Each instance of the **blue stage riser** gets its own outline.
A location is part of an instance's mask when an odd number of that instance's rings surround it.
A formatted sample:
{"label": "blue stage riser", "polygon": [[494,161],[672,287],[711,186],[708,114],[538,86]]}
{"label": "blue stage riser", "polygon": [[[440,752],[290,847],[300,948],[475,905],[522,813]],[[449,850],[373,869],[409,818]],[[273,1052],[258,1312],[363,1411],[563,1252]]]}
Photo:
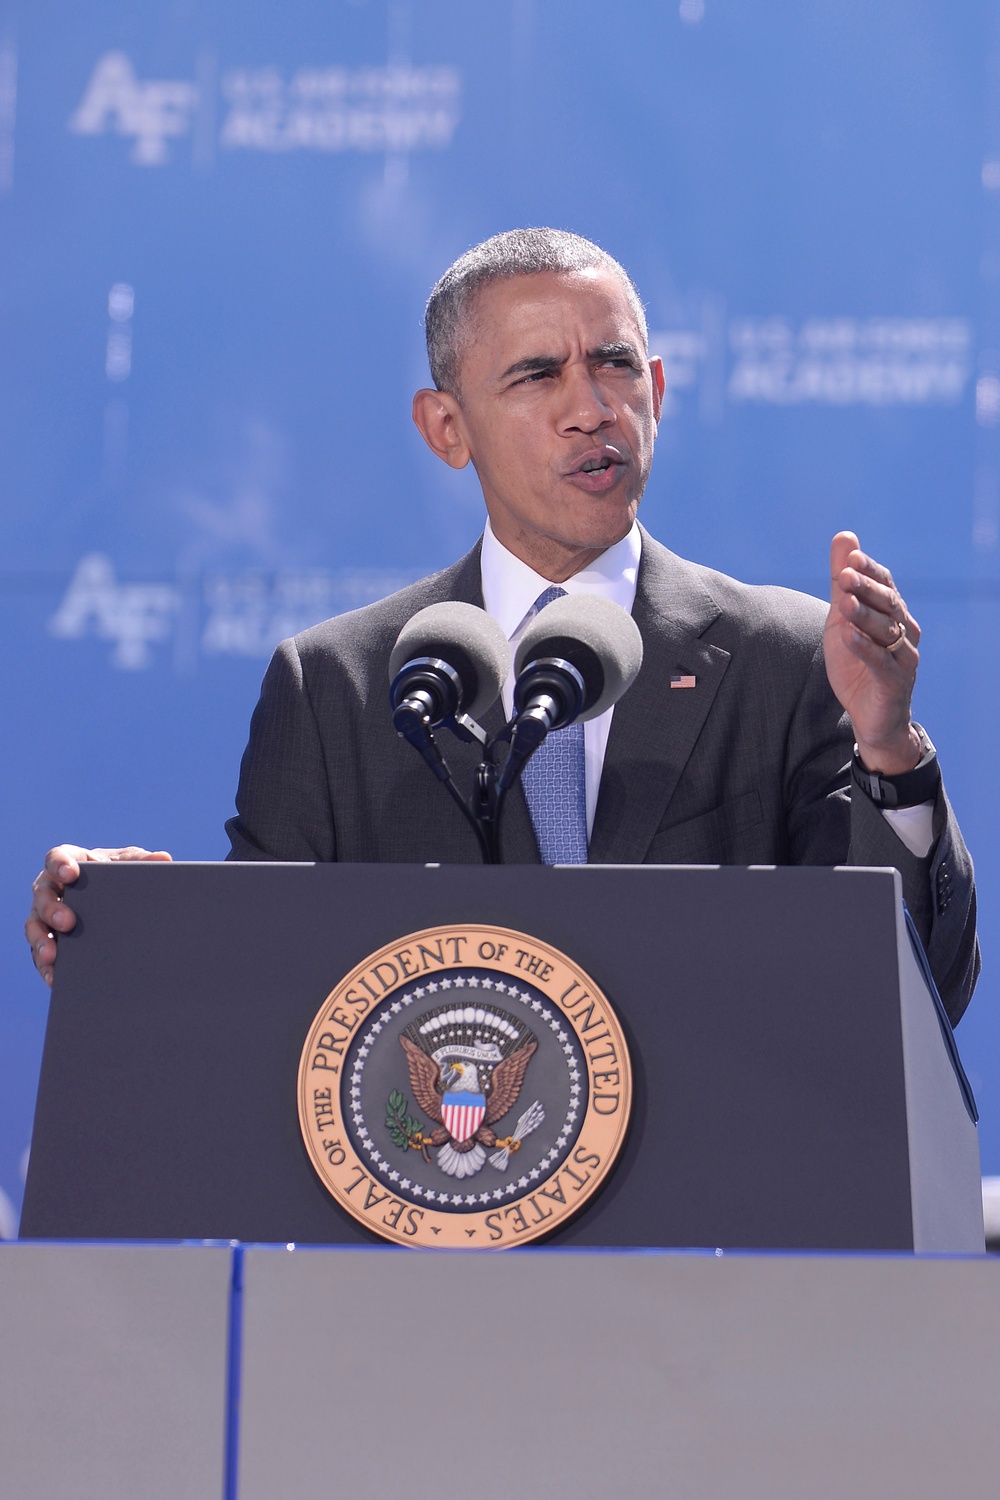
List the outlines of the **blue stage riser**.
{"label": "blue stage riser", "polygon": [[399,1492],[432,1500],[457,1464],[483,1500],[652,1493],[739,1495],[758,1500],[786,1494],[833,1500],[852,1494],[905,1495],[928,1500],[953,1492],[992,1494],[1000,1451],[1000,1262],[992,1258],[533,1251],[502,1254],[369,1249],[24,1243],[0,1248],[0,1305],[4,1310],[4,1371],[10,1392],[0,1407],[5,1494],[69,1494],[79,1499],[304,1500],[321,1492],[371,1500]]}

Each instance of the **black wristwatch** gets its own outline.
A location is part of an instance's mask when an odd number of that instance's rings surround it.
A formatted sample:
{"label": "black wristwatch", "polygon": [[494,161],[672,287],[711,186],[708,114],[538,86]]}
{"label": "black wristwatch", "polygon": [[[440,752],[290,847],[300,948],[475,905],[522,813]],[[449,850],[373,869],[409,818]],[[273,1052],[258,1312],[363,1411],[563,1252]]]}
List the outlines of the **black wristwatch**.
{"label": "black wristwatch", "polygon": [[851,771],[853,781],[879,808],[892,810],[915,806],[935,800],[940,783],[941,776],[936,750],[922,726],[913,722],[913,727],[919,736],[923,752],[917,766],[908,772],[893,776],[870,772],[861,761],[855,744],[852,759]]}

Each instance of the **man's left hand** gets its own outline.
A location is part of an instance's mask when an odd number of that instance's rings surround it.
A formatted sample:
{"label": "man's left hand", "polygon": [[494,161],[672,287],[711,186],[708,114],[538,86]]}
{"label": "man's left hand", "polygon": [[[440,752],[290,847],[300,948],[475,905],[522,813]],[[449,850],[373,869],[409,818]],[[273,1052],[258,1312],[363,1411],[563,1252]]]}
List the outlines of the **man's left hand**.
{"label": "man's left hand", "polygon": [[831,688],[851,719],[861,760],[869,771],[895,776],[913,769],[923,753],[919,737],[910,724],[910,704],[919,658],[920,629],[897,590],[889,571],[860,550],[858,537],[852,532],[839,532],[831,542],[831,603],[824,631],[824,655]]}

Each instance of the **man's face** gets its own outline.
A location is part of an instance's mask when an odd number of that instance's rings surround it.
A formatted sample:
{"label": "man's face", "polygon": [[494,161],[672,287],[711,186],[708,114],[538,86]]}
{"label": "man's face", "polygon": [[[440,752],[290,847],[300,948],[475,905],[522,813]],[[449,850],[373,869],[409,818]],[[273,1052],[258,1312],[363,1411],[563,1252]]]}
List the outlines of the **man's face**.
{"label": "man's face", "polygon": [[663,386],[660,362],[646,358],[642,333],[621,281],[612,272],[597,269],[579,273],[546,273],[507,279],[485,286],[473,305],[460,374],[461,398],[438,398],[449,413],[451,449],[439,454],[458,467],[472,459],[481,483],[493,528],[500,542],[546,577],[568,577],[629,532],[650,470]]}

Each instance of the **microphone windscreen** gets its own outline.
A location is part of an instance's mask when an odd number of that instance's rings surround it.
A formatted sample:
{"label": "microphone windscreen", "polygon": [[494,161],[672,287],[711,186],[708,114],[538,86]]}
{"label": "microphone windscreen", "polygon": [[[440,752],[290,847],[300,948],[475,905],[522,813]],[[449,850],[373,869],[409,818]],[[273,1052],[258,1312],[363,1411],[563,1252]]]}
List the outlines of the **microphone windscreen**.
{"label": "microphone windscreen", "polygon": [[595,718],[613,705],[632,684],[641,666],[643,653],[642,639],[638,628],[628,611],[612,601],[596,595],[581,594],[558,597],[538,613],[525,630],[515,655],[515,672],[518,677],[532,661],[547,657],[563,657],[579,670],[585,682],[584,710],[577,716],[580,722]]}
{"label": "microphone windscreen", "polygon": [[420,657],[438,657],[452,667],[462,683],[462,712],[477,719],[499,696],[510,669],[510,654],[508,642],[501,626],[482,609],[465,602],[445,601],[426,607],[413,616],[401,630],[390,657],[389,668],[390,684],[407,662]]}

